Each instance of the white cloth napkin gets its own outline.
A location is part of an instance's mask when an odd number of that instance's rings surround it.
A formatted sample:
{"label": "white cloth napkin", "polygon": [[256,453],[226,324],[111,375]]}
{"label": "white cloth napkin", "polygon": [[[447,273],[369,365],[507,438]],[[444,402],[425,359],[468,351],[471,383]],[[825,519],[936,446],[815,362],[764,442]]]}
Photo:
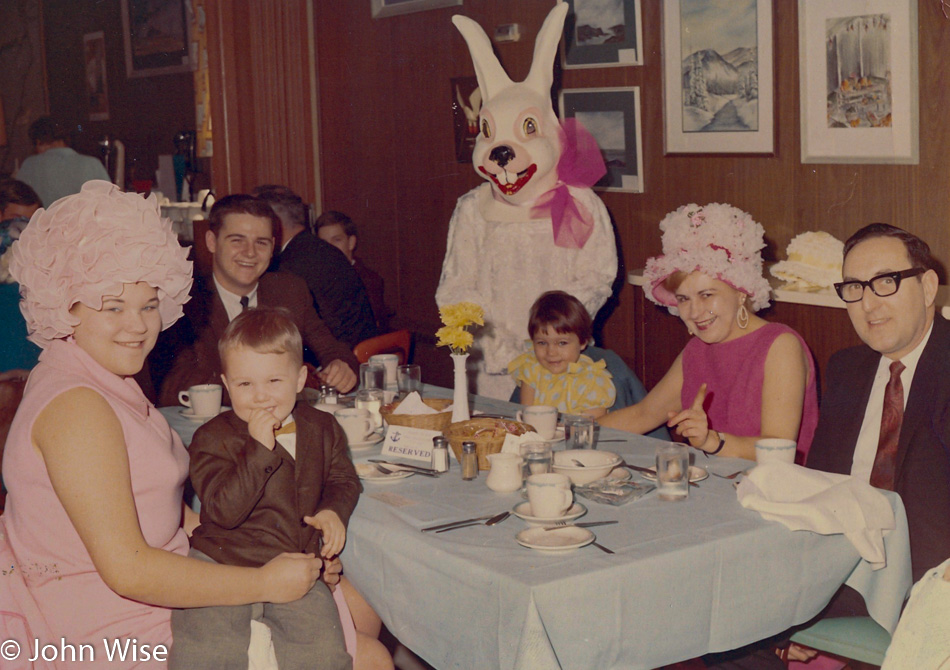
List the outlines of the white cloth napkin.
{"label": "white cloth napkin", "polygon": [[418,392],[413,391],[404,398],[396,408],[393,414],[412,415],[427,415],[450,411],[452,410],[452,405],[440,411],[433,408],[425,404]]}
{"label": "white cloth napkin", "polygon": [[928,571],[913,587],[911,595],[886,654],[881,670],[901,670],[907,668],[931,668],[943,670],[950,667],[950,581],[944,580],[943,575],[950,565],[950,559]]}
{"label": "white cloth napkin", "polygon": [[738,486],[737,497],[743,507],[757,511],[766,519],[778,521],[793,530],[808,530],[822,534],[844,534],[873,569],[877,570],[885,566],[884,533],[896,528],[894,513],[886,497],[873,487],[850,476],[822,472],[791,464],[773,462],[760,465],[753,469]]}

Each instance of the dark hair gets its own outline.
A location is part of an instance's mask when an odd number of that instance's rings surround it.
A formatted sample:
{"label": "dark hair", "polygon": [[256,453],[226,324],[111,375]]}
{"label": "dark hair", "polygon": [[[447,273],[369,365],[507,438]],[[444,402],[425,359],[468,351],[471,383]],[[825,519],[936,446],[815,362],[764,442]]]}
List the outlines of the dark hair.
{"label": "dark hair", "polygon": [[320,215],[316,221],[316,229],[319,230],[321,228],[333,225],[341,225],[347,236],[358,236],[357,229],[355,224],[350,217],[343,213],[338,211],[329,210]]}
{"label": "dark hair", "polygon": [[6,209],[9,204],[28,206],[37,206],[42,207],[43,203],[34,190],[27,184],[21,181],[14,179],[5,179],[0,181],[0,212]]}
{"label": "dark hair", "polygon": [[264,218],[271,222],[271,235],[276,238],[280,227],[280,220],[271,206],[263,199],[247,194],[231,194],[215,202],[209,213],[208,220],[209,229],[217,236],[226,217],[231,214],[247,214],[258,217]]}
{"label": "dark hair", "polygon": [[30,126],[28,133],[30,139],[33,144],[48,144],[57,141],[66,141],[68,136],[64,127],[58,122],[48,116],[43,116],[34,121]]}
{"label": "dark hair", "polygon": [[307,206],[301,197],[288,187],[280,185],[260,185],[253,190],[253,195],[267,202],[281,219],[298,227],[306,227],[308,222]]}
{"label": "dark hair", "polygon": [[884,223],[873,223],[865,226],[856,232],[845,242],[843,252],[843,259],[846,259],[851,250],[860,243],[866,240],[880,237],[895,238],[902,242],[905,248],[913,269],[936,270],[936,263],[933,258],[928,244],[915,235],[895,226]]}
{"label": "dark hair", "polygon": [[562,334],[571,333],[576,334],[582,346],[588,343],[592,336],[592,320],[587,310],[577,298],[563,291],[548,291],[541,295],[530,308],[528,329],[529,335],[532,339],[541,331],[547,329]]}
{"label": "dark hair", "polygon": [[258,307],[243,311],[231,321],[225,330],[218,344],[218,350],[222,365],[222,369],[226,374],[226,353],[237,347],[246,347],[258,353],[289,354],[296,364],[302,365],[303,359],[302,337],[289,311],[282,307]]}

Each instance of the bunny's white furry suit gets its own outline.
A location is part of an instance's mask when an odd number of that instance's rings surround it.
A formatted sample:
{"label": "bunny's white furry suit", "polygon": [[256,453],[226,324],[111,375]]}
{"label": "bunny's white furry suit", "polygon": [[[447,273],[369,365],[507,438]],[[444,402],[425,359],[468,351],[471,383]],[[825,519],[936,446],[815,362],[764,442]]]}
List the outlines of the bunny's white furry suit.
{"label": "bunny's white furry suit", "polygon": [[[477,393],[507,399],[515,386],[507,372],[507,363],[524,351],[530,307],[542,292],[559,289],[578,297],[593,317],[608,298],[617,273],[617,253],[609,215],[600,198],[587,186],[576,186],[567,174],[580,147],[571,143],[553,111],[550,95],[553,63],[568,7],[561,2],[548,15],[537,37],[531,71],[523,83],[512,82],[495,57],[488,37],[476,22],[461,16],[452,17],[471,51],[484,103],[479,118],[480,130],[472,156],[476,172],[488,181],[460,197],[449,225],[447,249],[435,301],[441,306],[469,300],[484,307],[486,326],[476,337],[474,347],[484,355],[478,366]],[[594,180],[603,174],[602,160],[594,147],[601,170]]]}

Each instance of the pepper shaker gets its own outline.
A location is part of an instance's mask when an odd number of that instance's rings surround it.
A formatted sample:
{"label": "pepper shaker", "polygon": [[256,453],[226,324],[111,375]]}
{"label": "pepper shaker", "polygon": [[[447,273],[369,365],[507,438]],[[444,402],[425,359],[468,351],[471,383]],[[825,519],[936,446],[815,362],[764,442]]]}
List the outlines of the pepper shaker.
{"label": "pepper shaker", "polygon": [[478,475],[478,463],[476,449],[476,443],[471,441],[462,442],[462,456],[461,461],[462,479],[467,481],[477,479]]}
{"label": "pepper shaker", "polygon": [[448,443],[445,437],[440,435],[433,438],[433,445],[431,453],[431,469],[436,472],[443,473],[449,471]]}
{"label": "pepper shaker", "polygon": [[338,392],[334,387],[324,384],[320,389],[321,402],[325,404],[338,404]]}

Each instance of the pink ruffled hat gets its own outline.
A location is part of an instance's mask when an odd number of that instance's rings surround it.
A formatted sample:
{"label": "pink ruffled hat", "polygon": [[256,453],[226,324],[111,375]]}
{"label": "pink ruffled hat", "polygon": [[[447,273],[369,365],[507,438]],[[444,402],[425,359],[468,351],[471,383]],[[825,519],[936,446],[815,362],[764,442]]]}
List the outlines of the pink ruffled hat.
{"label": "pink ruffled hat", "polygon": [[675,296],[662,285],[672,273],[698,271],[722,281],[751,298],[751,309],[755,312],[769,305],[770,285],[764,277],[761,250],[765,245],[763,227],[752,219],[751,215],[728,204],[713,203],[703,206],[692,204],[685,205],[670,213],[661,222],[663,255],[648,259],[644,273],[649,286],[646,296],[655,303],[669,307],[671,313],[678,314]]}
{"label": "pink ruffled hat", "polygon": [[38,210],[11,249],[10,274],[20,285],[20,308],[27,322],[30,340],[44,349],[54,340],[70,336],[79,320],[68,311],[78,302],[99,310],[104,296],[121,294],[123,284],[144,282],[157,289],[163,329],[169,328],[183,313],[182,305],[189,300],[192,281],[192,262],[187,259],[188,251],[180,245],[169,220],[162,217],[154,194],[146,199],[136,193],[125,193],[109,182],[96,180],[85,183],[80,193],[62,198],[46,209]]}

